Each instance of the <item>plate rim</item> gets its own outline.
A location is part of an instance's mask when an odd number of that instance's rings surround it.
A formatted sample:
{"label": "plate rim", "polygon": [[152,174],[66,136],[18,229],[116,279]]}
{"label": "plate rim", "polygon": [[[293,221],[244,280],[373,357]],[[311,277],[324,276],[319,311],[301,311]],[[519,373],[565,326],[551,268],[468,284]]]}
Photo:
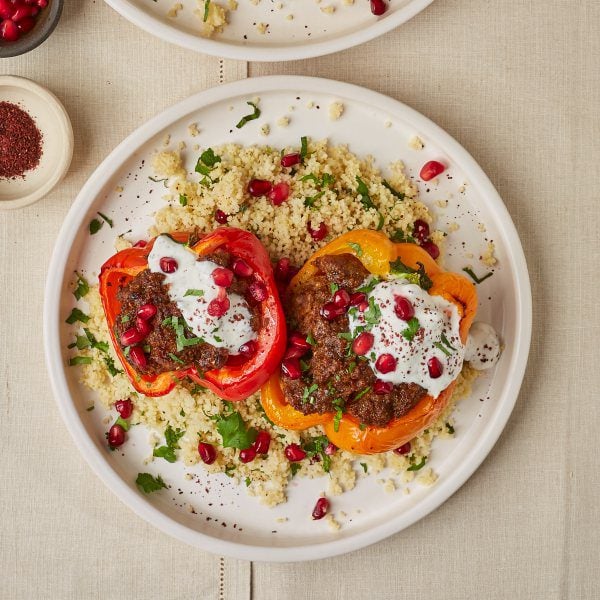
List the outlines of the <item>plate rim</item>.
{"label": "plate rim", "polygon": [[134,5],[130,0],[104,0],[108,5],[134,25],[148,33],[168,42],[190,50],[211,55],[221,58],[260,62],[273,62],[274,53],[278,54],[277,62],[281,62],[319,57],[363,44],[392,30],[408,21],[428,7],[435,0],[411,0],[409,5],[379,20],[365,28],[346,34],[334,39],[310,44],[299,44],[295,46],[276,45],[265,47],[255,47],[248,45],[238,45],[212,38],[206,38],[179,30]]}
{"label": "plate rim", "polygon": [[[269,76],[241,80],[199,92],[166,109],[140,126],[122,141],[101,163],[84,184],[68,212],[56,240],[47,273],[43,317],[44,350],[49,379],[59,411],[78,449],[101,481],[139,516],[162,531],[188,544],[213,553],[246,560],[284,562],[312,560],[344,554],[383,540],[415,523],[437,508],[452,496],[478,468],[494,446],[503,431],[515,405],[526,369],[532,331],[532,305],[531,288],[526,261],[515,226],[503,202],[487,176],[467,151],[443,129],[415,110],[399,101],[364,87],[322,78],[299,76]],[[367,101],[378,109],[394,114],[400,110],[420,132],[433,138],[461,167],[489,200],[489,207],[502,227],[507,240],[507,253],[511,259],[515,277],[516,330],[522,332],[515,344],[515,351],[509,370],[511,374],[497,401],[500,406],[470,451],[468,458],[446,479],[437,483],[423,500],[406,512],[385,523],[347,537],[320,543],[286,547],[254,545],[220,539],[192,529],[176,521],[154,506],[123,480],[106,460],[87,432],[68,388],[59,334],[62,288],[71,247],[84,218],[106,181],[133,152],[170,124],[180,119],[193,110],[239,95],[287,90],[307,92],[324,90],[357,101]]]}

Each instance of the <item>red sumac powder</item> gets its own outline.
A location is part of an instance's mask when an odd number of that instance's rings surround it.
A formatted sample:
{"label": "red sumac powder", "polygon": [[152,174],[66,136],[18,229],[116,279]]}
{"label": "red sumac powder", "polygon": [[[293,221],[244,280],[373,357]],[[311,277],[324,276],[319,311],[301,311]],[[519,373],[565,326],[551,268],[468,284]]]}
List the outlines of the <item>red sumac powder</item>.
{"label": "red sumac powder", "polygon": [[0,178],[10,178],[23,177],[26,171],[34,169],[38,166],[42,153],[42,135],[31,116],[17,105],[3,100],[0,104]]}

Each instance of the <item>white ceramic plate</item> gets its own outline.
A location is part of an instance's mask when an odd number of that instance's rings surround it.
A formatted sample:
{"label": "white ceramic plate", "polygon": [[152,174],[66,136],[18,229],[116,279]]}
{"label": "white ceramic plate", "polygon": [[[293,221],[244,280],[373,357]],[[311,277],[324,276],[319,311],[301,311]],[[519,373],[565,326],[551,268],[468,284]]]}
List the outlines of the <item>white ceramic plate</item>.
{"label": "white ceramic plate", "polygon": [[[531,297],[527,270],[519,239],[503,203],[479,166],[455,140],[423,116],[394,100],[368,90],[343,83],[303,77],[272,77],[245,80],[202,92],[165,111],[138,129],[112,152],[85,184],[69,213],[57,241],[47,279],[45,314],[45,348],[49,372],[60,411],[82,454],[105,483],[140,516],[179,539],[209,551],[245,559],[283,561],[315,559],[351,551],[377,541],[403,529],[435,509],[465,482],[487,455],[501,433],[512,410],[523,377],[529,348],[531,327]],[[437,210],[437,226],[445,229],[455,221],[461,227],[448,236],[447,268],[458,270],[470,263],[481,274],[486,270],[477,260],[489,239],[494,241],[499,262],[494,275],[479,286],[480,304],[478,319],[493,323],[506,347],[497,368],[477,380],[472,396],[458,405],[455,440],[437,440],[429,463],[440,476],[434,487],[411,486],[411,495],[385,493],[373,476],[360,481],[355,490],[334,499],[336,514],[343,510],[347,515],[340,530],[334,533],[324,521],[312,522],[308,517],[318,493],[326,487],[326,480],[293,480],[287,504],[269,510],[236,486],[224,475],[207,476],[199,464],[193,469],[198,481],[185,481],[183,465],[159,461],[144,467],[141,460],[151,452],[142,426],[132,428],[124,453],[107,451],[102,409],[86,412],[94,397],[78,383],[78,369],[66,367],[67,348],[74,331],[63,322],[75,303],[71,291],[74,269],[83,269],[90,280],[113,251],[115,234],[124,233],[130,240],[144,239],[154,211],[163,205],[161,184],[149,180],[148,158],[169,133],[175,142],[200,143],[205,147],[225,142],[279,146],[298,144],[302,135],[345,143],[358,155],[373,154],[381,167],[401,158],[411,174],[417,173],[423,163],[436,157],[450,166],[437,185],[420,185],[422,198]],[[160,473],[173,489],[144,497],[133,483],[139,470]],[[262,117],[239,130],[233,126],[248,109],[246,101],[259,95]],[[98,210],[114,218],[115,228],[104,227],[91,237],[87,226]],[[346,106],[342,119],[330,121],[327,108],[334,99]],[[416,134],[425,142],[425,148],[416,152],[407,143]],[[188,124],[195,122],[201,130],[201,136],[188,138]],[[263,124],[270,122],[272,133],[267,139],[258,134]],[[277,127],[275,121],[286,114],[291,118],[288,128]],[[434,201],[449,199],[446,210],[434,206]],[[188,152],[189,167],[195,162],[195,152]],[[186,503],[193,506],[197,514],[188,513]]]}
{"label": "white ceramic plate", "polygon": [[[222,32],[209,39],[199,36],[201,21],[194,11],[198,10],[197,0],[180,0],[183,7],[176,17],[168,17],[167,13],[175,4],[174,0],[105,0],[109,5],[137,26],[164,40],[196,51],[227,58],[255,61],[282,61],[303,59],[328,54],[361,44],[382,35],[409,20],[430,4],[434,0],[388,0],[388,10],[383,16],[377,17],[371,14],[369,0],[356,0],[352,6],[345,6],[341,0],[324,0],[320,4],[312,0],[284,0],[282,9],[276,9],[276,0],[261,0],[256,6],[248,0],[240,0],[238,9],[230,13],[230,22]],[[334,14],[324,14],[320,8],[331,5],[337,7]],[[257,25],[263,23],[269,25],[264,34],[259,32]],[[220,0],[221,5],[226,5],[228,0]],[[295,17],[289,21],[287,17],[291,14]]]}

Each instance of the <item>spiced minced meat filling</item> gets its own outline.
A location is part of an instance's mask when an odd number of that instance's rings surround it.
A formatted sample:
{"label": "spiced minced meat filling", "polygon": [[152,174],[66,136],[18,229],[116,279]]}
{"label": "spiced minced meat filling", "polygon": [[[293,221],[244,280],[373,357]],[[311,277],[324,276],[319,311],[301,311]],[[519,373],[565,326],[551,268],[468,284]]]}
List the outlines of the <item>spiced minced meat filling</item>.
{"label": "spiced minced meat filling", "polygon": [[[148,303],[155,304],[158,313],[151,319],[152,330],[141,344],[146,352],[147,364],[143,369],[134,364],[136,371],[149,375],[154,375],[169,371],[179,370],[185,366],[194,366],[201,372],[222,368],[226,363],[230,354],[226,348],[219,348],[205,342],[187,346],[178,351],[176,333],[172,325],[162,323],[171,317],[180,318],[180,323],[184,323],[182,313],[174,302],[169,297],[167,289],[163,284],[165,277],[163,273],[154,273],[147,268],[118,290],[117,297],[121,305],[121,311],[115,324],[115,335],[126,357],[127,353],[126,347],[120,344],[120,336],[135,324],[136,315],[140,307]],[[198,261],[209,260],[222,267],[229,267],[232,261],[231,255],[225,251],[218,250],[209,255],[199,256]],[[227,289],[228,293],[236,293],[247,299],[248,281],[234,276],[231,286]],[[260,324],[260,314],[256,306],[249,300],[248,307],[252,316],[251,324],[253,331],[258,331]],[[185,326],[184,331],[185,338],[191,339],[196,336]]]}
{"label": "spiced minced meat filling", "polygon": [[342,411],[353,416],[365,425],[386,426],[392,419],[402,417],[426,395],[426,390],[414,383],[402,383],[394,386],[389,393],[378,395],[371,390],[377,378],[366,359],[356,356],[350,349],[351,342],[339,336],[349,331],[349,320],[346,314],[329,321],[320,315],[320,308],[332,298],[332,283],[352,293],[359,287],[370,274],[358,259],[350,254],[320,256],[314,263],[318,270],[314,277],[294,289],[287,298],[286,309],[289,325],[313,341],[311,353],[303,358],[304,366],[302,378],[294,379],[282,375],[281,381],[286,398],[291,405],[304,414]]}

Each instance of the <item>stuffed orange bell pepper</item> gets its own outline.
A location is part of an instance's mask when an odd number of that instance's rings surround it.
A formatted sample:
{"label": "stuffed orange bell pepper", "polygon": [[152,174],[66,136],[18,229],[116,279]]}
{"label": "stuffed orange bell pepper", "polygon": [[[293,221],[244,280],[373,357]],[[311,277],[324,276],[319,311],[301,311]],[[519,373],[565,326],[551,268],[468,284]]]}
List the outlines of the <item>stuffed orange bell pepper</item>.
{"label": "stuffed orange bell pepper", "polygon": [[467,336],[478,306],[475,287],[464,276],[443,271],[423,249],[414,244],[395,244],[379,231],[357,230],[341,236],[314,254],[292,280],[287,292],[287,322],[295,331],[289,334],[288,347],[281,367],[262,388],[261,399],[266,414],[277,425],[288,429],[301,430],[322,424],[330,441],[340,448],[359,454],[379,453],[400,447],[425,429],[437,418],[449,401],[462,366]]}
{"label": "stuffed orange bell pepper", "polygon": [[279,365],[285,348],[285,321],[267,251],[253,234],[234,228],[220,228],[202,237],[185,233],[158,236],[146,244],[121,251],[104,263],[99,277],[101,297],[114,348],[135,390],[149,396],[161,396],[172,390],[176,383],[187,378],[211,390],[224,399],[235,401],[244,399],[259,389]]}

